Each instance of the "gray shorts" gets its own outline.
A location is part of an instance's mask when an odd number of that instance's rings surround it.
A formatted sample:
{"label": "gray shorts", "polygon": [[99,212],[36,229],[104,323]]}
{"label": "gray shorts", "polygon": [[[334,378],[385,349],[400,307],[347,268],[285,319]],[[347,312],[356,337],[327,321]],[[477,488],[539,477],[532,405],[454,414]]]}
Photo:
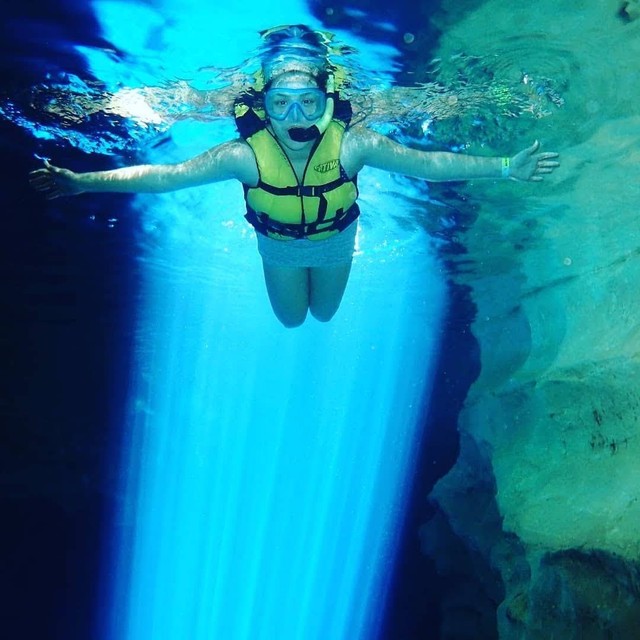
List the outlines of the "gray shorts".
{"label": "gray shorts", "polygon": [[276,266],[289,267],[319,267],[350,263],[353,256],[357,226],[357,220],[341,232],[327,238],[319,240],[298,239],[288,240],[277,240],[256,232],[259,253],[265,263]]}

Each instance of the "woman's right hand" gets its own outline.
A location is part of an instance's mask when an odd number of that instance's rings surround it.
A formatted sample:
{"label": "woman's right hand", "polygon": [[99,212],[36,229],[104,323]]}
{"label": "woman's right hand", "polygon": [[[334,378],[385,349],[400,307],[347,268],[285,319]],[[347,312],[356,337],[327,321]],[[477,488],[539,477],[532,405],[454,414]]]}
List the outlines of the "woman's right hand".
{"label": "woman's right hand", "polygon": [[46,199],[52,199],[63,196],[67,196],[79,194],[83,191],[79,183],[78,174],[70,170],[54,166],[45,160],[45,167],[30,172],[29,177],[29,182],[34,189],[43,193]]}

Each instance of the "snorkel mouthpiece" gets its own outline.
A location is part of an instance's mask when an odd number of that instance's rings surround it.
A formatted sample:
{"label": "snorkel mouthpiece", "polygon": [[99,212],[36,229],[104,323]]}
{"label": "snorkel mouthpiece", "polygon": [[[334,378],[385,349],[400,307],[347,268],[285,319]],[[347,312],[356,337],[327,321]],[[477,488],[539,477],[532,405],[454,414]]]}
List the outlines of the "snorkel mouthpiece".
{"label": "snorkel mouthpiece", "polygon": [[324,113],[318,122],[310,127],[296,127],[289,129],[288,134],[291,139],[296,142],[308,142],[319,138],[326,130],[334,115],[335,99],[334,101],[335,89],[335,83],[333,75],[329,75],[327,82],[327,98]]}
{"label": "snorkel mouthpiece", "polygon": [[311,141],[319,137],[321,134],[316,124],[312,126],[305,128],[301,127],[297,127],[289,129],[288,134],[291,139],[296,142],[306,142]]}

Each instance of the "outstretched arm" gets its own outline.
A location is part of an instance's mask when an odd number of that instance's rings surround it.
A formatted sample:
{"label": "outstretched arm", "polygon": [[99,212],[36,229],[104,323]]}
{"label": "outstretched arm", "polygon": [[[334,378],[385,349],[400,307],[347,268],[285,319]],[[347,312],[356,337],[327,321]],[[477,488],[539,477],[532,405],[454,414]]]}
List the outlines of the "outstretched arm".
{"label": "outstretched arm", "polygon": [[400,174],[432,181],[454,181],[486,178],[493,179],[505,177],[520,181],[542,181],[544,174],[549,174],[559,166],[558,154],[554,152],[537,153],[540,145],[537,141],[532,145],[510,158],[483,157],[447,152],[425,152],[406,147],[370,130],[362,128],[350,130],[343,144],[343,164],[349,173],[356,173],[364,166],[369,166]]}
{"label": "outstretched arm", "polygon": [[234,178],[250,184],[257,181],[257,170],[253,153],[245,142],[237,140],[221,144],[185,162],[162,165],[141,165],[105,171],[78,173],[52,165],[45,161],[45,167],[30,173],[30,182],[33,187],[44,194],[47,199],[87,192],[158,193],[171,191]]}

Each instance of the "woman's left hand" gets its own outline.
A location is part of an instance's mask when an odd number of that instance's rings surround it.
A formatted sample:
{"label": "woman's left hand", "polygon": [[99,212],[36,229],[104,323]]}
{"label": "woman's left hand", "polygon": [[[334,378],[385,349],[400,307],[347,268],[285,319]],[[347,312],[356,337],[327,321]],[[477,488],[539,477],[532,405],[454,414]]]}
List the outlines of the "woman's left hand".
{"label": "woman's left hand", "polygon": [[560,155],[555,152],[548,152],[536,153],[540,147],[540,143],[536,140],[533,145],[518,153],[510,159],[509,171],[508,178],[519,181],[542,181],[545,174],[550,174],[561,164],[556,160]]}

